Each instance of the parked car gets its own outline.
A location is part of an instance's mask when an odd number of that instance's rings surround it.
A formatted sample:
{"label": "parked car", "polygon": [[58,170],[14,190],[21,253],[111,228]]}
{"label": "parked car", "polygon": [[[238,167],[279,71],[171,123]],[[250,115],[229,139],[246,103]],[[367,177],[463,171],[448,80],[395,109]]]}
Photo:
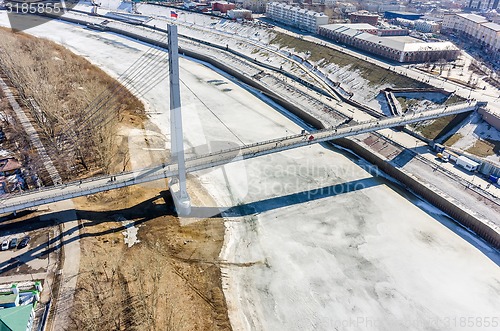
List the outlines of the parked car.
{"label": "parked car", "polygon": [[28,236],[27,236],[23,238],[20,242],[17,248],[20,249],[26,247],[29,242],[31,238]]}
{"label": "parked car", "polygon": [[9,245],[9,249],[13,249],[17,247],[18,243],[18,238],[13,238],[12,240],[11,238]]}
{"label": "parked car", "polygon": [[9,246],[9,244],[8,240],[4,240],[2,243],[1,248],[2,251],[7,250]]}

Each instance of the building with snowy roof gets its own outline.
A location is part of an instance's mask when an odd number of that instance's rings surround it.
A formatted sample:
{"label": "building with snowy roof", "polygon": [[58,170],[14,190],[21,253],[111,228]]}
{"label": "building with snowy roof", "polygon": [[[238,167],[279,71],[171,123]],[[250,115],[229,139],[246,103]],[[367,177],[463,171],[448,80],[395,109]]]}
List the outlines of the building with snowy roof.
{"label": "building with snowy roof", "polygon": [[441,24],[437,22],[428,20],[419,19],[419,20],[414,21],[414,27],[417,31],[425,33],[436,33],[440,30],[441,26]]}
{"label": "building with snowy roof", "polygon": [[212,2],[212,11],[217,11],[224,14],[231,10],[235,9],[236,5],[234,3],[230,3],[226,1],[215,1],[217,2]]}
{"label": "building with snowy roof", "polygon": [[318,31],[318,27],[322,25],[328,24],[329,17],[323,13],[320,13],[299,8],[282,3],[273,2],[266,5],[266,17],[278,22],[311,32],[315,33]]}
{"label": "building with snowy roof", "polygon": [[245,9],[232,9],[234,10],[229,10],[227,13],[229,18],[234,20],[241,19],[251,20],[252,18],[252,11]]}
{"label": "building with snowy roof", "polygon": [[340,43],[351,46],[370,53],[398,62],[405,63],[412,62],[412,63],[437,61],[443,59],[449,61],[457,59],[461,51],[450,42],[424,42],[418,39],[406,36],[388,37],[390,36],[379,36],[377,31],[368,30],[357,25],[347,24],[330,24],[319,27],[319,34]]}
{"label": "building with snowy roof", "polygon": [[252,11],[254,13],[265,13],[266,9],[266,4],[269,2],[266,0],[236,0],[236,4],[239,4],[239,8],[247,9]]}

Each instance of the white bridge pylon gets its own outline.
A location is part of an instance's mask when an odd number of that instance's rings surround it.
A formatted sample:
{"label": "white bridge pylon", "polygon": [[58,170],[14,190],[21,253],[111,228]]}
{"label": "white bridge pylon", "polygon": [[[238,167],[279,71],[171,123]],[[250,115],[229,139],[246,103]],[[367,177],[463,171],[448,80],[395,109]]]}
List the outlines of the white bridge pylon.
{"label": "white bridge pylon", "polygon": [[171,162],[178,164],[178,175],[174,177],[169,178],[169,186],[178,216],[186,216],[190,214],[191,210],[191,203],[190,198],[187,192],[186,181],[186,169],[184,151],[182,122],[179,71],[178,40],[177,25],[167,25],[168,39],[169,71],[170,95],[170,124],[171,146]]}

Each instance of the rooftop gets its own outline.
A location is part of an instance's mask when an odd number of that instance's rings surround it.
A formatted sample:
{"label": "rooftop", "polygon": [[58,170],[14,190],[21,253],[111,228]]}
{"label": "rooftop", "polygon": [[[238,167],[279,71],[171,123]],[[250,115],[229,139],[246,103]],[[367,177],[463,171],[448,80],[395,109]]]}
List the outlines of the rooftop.
{"label": "rooftop", "polygon": [[336,30],[340,28],[344,29],[363,30],[373,30],[377,28],[367,23],[351,23],[349,24],[331,24],[323,25],[322,28],[325,28],[331,30]]}
{"label": "rooftop", "polygon": [[32,305],[26,305],[17,307],[1,309],[0,312],[0,330],[13,331],[26,331],[30,318],[33,307]]}
{"label": "rooftop", "polygon": [[8,303],[12,303],[16,302],[16,300],[18,296],[19,295],[11,293],[9,294],[4,294],[0,295],[0,305],[6,304]]}
{"label": "rooftop", "polygon": [[326,17],[328,16],[323,13],[319,13],[317,12],[304,9],[299,8],[301,7],[293,6],[283,3],[272,2],[267,4],[272,5],[279,7],[281,7],[284,9],[288,9],[288,10],[297,12],[307,14],[318,17]]}
{"label": "rooftop", "polygon": [[7,158],[5,159],[1,159],[0,162],[0,171],[4,172],[6,171],[10,171],[19,169],[22,167],[20,163],[14,158]]}
{"label": "rooftop", "polygon": [[469,14],[461,13],[456,15],[459,16],[465,19],[472,21],[476,23],[485,23],[489,21],[484,17],[479,15],[473,14]]}
{"label": "rooftop", "polygon": [[500,32],[500,24],[489,22],[487,23],[483,23],[482,25],[494,31]]}
{"label": "rooftop", "polygon": [[387,36],[383,37],[364,32],[359,29],[350,28],[351,24],[329,24],[321,27],[359,39],[376,44],[380,44],[395,50],[408,52],[423,51],[454,50],[458,50],[458,48],[450,42],[424,42],[418,39],[406,36]]}
{"label": "rooftop", "polygon": [[367,11],[360,11],[356,12],[350,13],[350,15],[367,16],[374,17],[378,17],[378,14],[371,13]]}
{"label": "rooftop", "polygon": [[401,15],[411,15],[422,16],[424,15],[412,12],[396,11],[387,11],[384,13],[389,13]]}

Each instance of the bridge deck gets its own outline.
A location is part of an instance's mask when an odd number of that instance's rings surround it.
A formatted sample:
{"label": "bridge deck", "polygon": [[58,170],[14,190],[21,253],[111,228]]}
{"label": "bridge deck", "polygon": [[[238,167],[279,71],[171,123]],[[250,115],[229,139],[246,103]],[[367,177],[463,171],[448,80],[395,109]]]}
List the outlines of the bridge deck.
{"label": "bridge deck", "polygon": [[[299,134],[216,152],[193,157],[186,160],[186,171],[191,172],[206,169],[236,161],[274,153],[313,144],[393,127],[401,126],[413,123],[461,113],[476,110],[481,104],[475,101],[470,101],[433,109],[423,112],[397,117],[392,117],[360,123],[350,126],[335,128],[329,128],[309,133],[305,135]],[[135,185],[156,180],[177,176],[177,164],[169,164],[168,165],[115,174],[115,180],[111,182],[111,176],[96,177],[77,182],[73,182],[37,190],[33,190],[21,193],[4,196],[0,204],[0,214],[21,210],[59,201],[124,187]]]}

